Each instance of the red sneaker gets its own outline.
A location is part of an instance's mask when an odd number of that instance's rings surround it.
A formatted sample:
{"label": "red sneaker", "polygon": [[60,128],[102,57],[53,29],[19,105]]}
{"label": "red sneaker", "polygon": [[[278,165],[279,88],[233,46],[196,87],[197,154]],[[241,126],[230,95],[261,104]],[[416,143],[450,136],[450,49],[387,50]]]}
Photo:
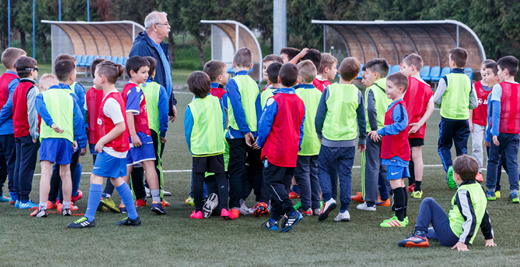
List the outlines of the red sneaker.
{"label": "red sneaker", "polygon": [[81,199],[82,199],[83,195],[83,192],[80,190],[78,190],[78,195],[76,196],[71,196],[71,200],[72,202],[76,202]]}
{"label": "red sneaker", "polygon": [[146,200],[140,199],[139,198],[136,202],[136,207],[146,207],[147,205],[147,204]]}
{"label": "red sneaker", "polygon": [[239,209],[235,208],[234,207],[231,211],[232,216],[236,219],[239,218],[240,214],[240,213]]}
{"label": "red sneaker", "polygon": [[199,212],[193,211],[191,215],[190,214],[190,218],[195,219],[202,219],[203,217],[202,211],[197,211]]}
{"label": "red sneaker", "polygon": [[269,210],[266,203],[264,202],[259,202],[256,206],[256,208],[254,212],[254,217],[262,217],[264,215],[269,213]]}
{"label": "red sneaker", "polygon": [[233,212],[231,212],[226,209],[222,209],[221,212],[221,218],[224,220],[234,220],[235,218],[232,213]]}
{"label": "red sneaker", "polygon": [[357,202],[363,203],[365,202],[362,195],[362,192],[356,192],[356,195],[355,196],[351,196],[351,200]]}
{"label": "red sneaker", "polygon": [[301,196],[293,191],[292,190],[289,194],[289,198],[291,199],[295,199],[300,197]]}
{"label": "red sneaker", "polygon": [[413,184],[412,184],[407,187],[407,191],[408,193],[412,193],[414,191],[415,187],[415,183]]}

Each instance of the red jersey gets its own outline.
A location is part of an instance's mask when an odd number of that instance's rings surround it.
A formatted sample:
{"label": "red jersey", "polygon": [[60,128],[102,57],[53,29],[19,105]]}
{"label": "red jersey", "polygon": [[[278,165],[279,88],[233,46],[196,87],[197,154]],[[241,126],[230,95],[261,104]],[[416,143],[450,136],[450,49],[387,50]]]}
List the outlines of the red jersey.
{"label": "red jersey", "polygon": [[502,89],[501,106],[501,110],[499,132],[502,133],[520,134],[520,84],[513,83],[507,82],[501,82],[500,85]]}
{"label": "red jersey", "polygon": [[[8,100],[10,92],[9,91],[9,84],[15,79],[19,78],[16,74],[10,73],[5,73],[0,76],[0,109],[5,105]],[[12,119],[13,116],[12,116],[8,119]]]}
{"label": "red jersey", "polygon": [[[408,128],[407,128],[399,132],[400,133],[396,135],[386,135],[382,137],[381,159],[391,159],[397,156],[403,160],[410,161],[410,147],[408,139]],[[394,123],[393,116],[392,117],[394,108],[400,104],[403,106],[403,112],[406,112],[406,104],[403,99],[394,104],[385,114],[385,118],[384,125],[390,125]]]}
{"label": "red jersey", "polygon": [[[410,77],[408,89],[404,95],[403,99],[406,104],[406,108],[408,113],[408,124],[415,123],[419,122],[424,115],[426,111],[429,102],[433,94],[430,85],[427,84],[413,77]],[[425,135],[426,122],[416,133],[410,134],[409,133],[408,138],[419,138],[424,139]],[[407,127],[407,131],[408,133],[411,127]]]}
{"label": "red jersey", "polygon": [[272,97],[278,106],[278,111],[274,118],[272,127],[267,137],[261,153],[261,158],[266,159],[274,165],[281,167],[296,167],[299,149],[300,129],[305,113],[304,102],[295,94],[278,93]]}
{"label": "red jersey", "polygon": [[214,88],[212,87],[210,90],[210,94],[220,99],[222,99],[223,96],[227,93],[226,90],[220,87]]}
{"label": "red jersey", "polygon": [[269,89],[269,86],[273,85],[270,83],[266,85],[262,91],[265,91],[268,87]]}
{"label": "red jersey", "polygon": [[475,88],[477,94],[478,106],[477,108],[473,110],[472,122],[475,124],[483,126],[487,126],[488,97],[492,90],[487,91],[483,89],[483,87],[480,80],[474,84]]}
{"label": "red jersey", "polygon": [[[102,105],[104,94],[103,90],[96,90],[93,86],[86,92],[86,102],[88,113],[88,126],[89,124],[88,133],[88,138],[89,144],[97,144],[100,138],[97,133],[95,125],[97,125],[97,120],[99,116],[99,111]],[[125,116],[125,114],[122,115]]]}
{"label": "red jersey", "polygon": [[[99,138],[100,137],[104,136],[112,130],[115,126],[111,118],[107,117],[103,111],[103,107],[108,99],[114,99],[120,106],[122,115],[124,119],[126,127],[126,111],[125,107],[124,102],[121,96],[118,92],[110,92],[102,101],[100,107],[98,111],[97,128]],[[105,147],[109,147],[113,148],[116,152],[125,152],[130,149],[129,138],[129,134],[128,130],[126,130],[117,137],[111,141],[105,144]]]}
{"label": "red jersey", "polygon": [[[151,133],[149,128],[145,96],[141,89],[136,84],[132,83],[127,83],[121,93],[125,106],[129,113],[131,109],[139,112],[140,113],[134,116],[134,123],[136,132],[142,132],[150,137]],[[129,93],[133,95],[129,98]],[[129,105],[133,106],[131,108],[127,106]]]}
{"label": "red jersey", "polygon": [[322,92],[328,86],[332,84],[330,81],[326,80],[321,80],[317,78],[315,78],[313,82],[313,84],[316,88]]}
{"label": "red jersey", "polygon": [[18,138],[30,135],[30,127],[28,117],[28,106],[27,95],[29,91],[34,85],[34,83],[30,81],[23,80],[17,87],[13,95],[13,113],[12,115],[13,119],[14,137]]}

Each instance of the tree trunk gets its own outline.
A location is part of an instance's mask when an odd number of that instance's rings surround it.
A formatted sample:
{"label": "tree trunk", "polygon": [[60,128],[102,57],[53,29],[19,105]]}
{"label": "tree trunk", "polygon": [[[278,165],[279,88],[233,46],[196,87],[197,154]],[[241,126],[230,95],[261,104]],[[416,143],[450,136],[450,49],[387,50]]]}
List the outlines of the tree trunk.
{"label": "tree trunk", "polygon": [[169,51],[171,56],[171,63],[175,63],[176,61],[175,47],[175,43],[173,38],[173,34],[171,31],[168,36],[169,47]]}
{"label": "tree trunk", "polygon": [[201,60],[201,65],[204,66],[206,62],[206,60],[203,52],[202,43],[197,37],[196,39],[196,44],[199,51],[199,55]]}
{"label": "tree trunk", "polygon": [[1,49],[3,52],[6,48],[7,50],[8,44],[8,39],[7,34],[3,36],[2,35],[1,42]]}
{"label": "tree trunk", "polygon": [[20,31],[20,37],[21,45],[21,49],[27,52],[26,47],[26,35],[24,31]]}
{"label": "tree trunk", "polygon": [[42,54],[42,58],[43,64],[47,63],[47,42],[46,37],[44,33],[40,33],[42,34],[38,34],[38,39],[41,44]]}

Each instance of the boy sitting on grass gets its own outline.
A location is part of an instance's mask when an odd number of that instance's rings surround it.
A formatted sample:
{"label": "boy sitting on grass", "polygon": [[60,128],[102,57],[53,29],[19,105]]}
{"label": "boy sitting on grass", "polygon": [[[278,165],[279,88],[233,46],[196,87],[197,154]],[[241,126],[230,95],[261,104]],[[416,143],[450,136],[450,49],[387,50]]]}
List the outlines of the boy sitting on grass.
{"label": "boy sitting on grass", "polygon": [[[487,203],[486,196],[482,187],[475,179],[479,169],[479,165],[476,159],[467,155],[461,155],[454,160],[453,165],[453,169],[454,173],[453,178],[458,187],[456,194],[451,200],[452,208],[447,216],[440,205],[432,198],[427,198],[422,201],[416,223],[415,230],[411,236],[397,243],[401,247],[428,247],[429,243],[428,239],[435,239],[439,240],[442,246],[449,246],[460,251],[468,251],[468,245],[472,244],[475,238],[478,227],[481,228],[485,238],[485,246],[496,246],[493,239],[493,229],[486,208]],[[434,228],[429,228],[430,222]]]}

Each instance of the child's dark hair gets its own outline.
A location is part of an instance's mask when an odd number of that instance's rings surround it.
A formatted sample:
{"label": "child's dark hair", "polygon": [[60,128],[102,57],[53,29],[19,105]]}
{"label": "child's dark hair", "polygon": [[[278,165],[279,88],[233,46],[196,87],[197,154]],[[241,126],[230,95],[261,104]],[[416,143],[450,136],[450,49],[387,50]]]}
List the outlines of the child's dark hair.
{"label": "child's dark hair", "polygon": [[456,67],[461,68],[463,68],[466,64],[468,56],[468,55],[467,51],[463,48],[458,47],[450,50],[449,53],[450,58],[455,62]]}
{"label": "child's dark hair", "polygon": [[76,67],[74,62],[67,60],[61,60],[56,62],[54,67],[56,75],[59,81],[66,81],[71,75],[75,69]]}
{"label": "child's dark hair", "polygon": [[266,71],[268,76],[269,81],[272,83],[278,83],[278,79],[280,70],[282,66],[282,64],[278,62],[274,62],[270,64]]}
{"label": "child's dark hair", "polygon": [[510,76],[514,76],[517,74],[519,65],[519,61],[516,57],[512,56],[507,56],[500,58],[497,63],[497,64],[502,70],[507,69],[509,73]]}
{"label": "child's dark hair", "polygon": [[65,54],[61,54],[56,57],[54,62],[55,64],[59,61],[66,60],[73,62],[75,65],[76,63],[76,59],[71,55],[64,53]]}
{"label": "child's dark hair", "polygon": [[283,60],[280,56],[273,54],[272,54],[265,56],[263,59],[263,63],[268,62],[277,62],[281,64],[283,64]]}
{"label": "child's dark hair", "polygon": [[137,73],[141,67],[146,66],[150,67],[150,62],[143,57],[139,56],[133,56],[128,59],[125,67],[126,71],[126,74],[131,78],[130,71],[132,71],[135,73]]}
{"label": "child's dark hair", "polygon": [[381,58],[377,58],[369,61],[365,64],[366,69],[371,71],[372,72],[378,72],[380,76],[380,78],[382,78],[386,77],[389,71],[389,65],[386,60],[387,59]]}
{"label": "child's dark hair", "polygon": [[21,57],[26,55],[25,51],[19,48],[9,47],[3,51],[1,58],[2,64],[3,64],[5,68],[10,69],[8,68],[13,68],[16,61]]}
{"label": "child's dark hair", "polygon": [[22,55],[14,64],[14,68],[16,68],[17,73],[20,78],[25,78],[29,77],[30,74],[33,69],[37,66],[37,62],[34,58],[23,56]]}
{"label": "child's dark hair", "polygon": [[298,74],[298,75],[302,77],[305,83],[312,83],[316,77],[317,73],[316,67],[315,66],[312,61],[308,60],[304,60],[297,64]]}
{"label": "child's dark hair", "polygon": [[453,171],[460,176],[461,180],[466,181],[471,180],[475,180],[477,174],[479,169],[479,166],[477,160],[471,156],[464,154],[462,155],[457,157],[453,162]]}
{"label": "child's dark hair", "polygon": [[194,71],[189,77],[187,81],[188,86],[191,93],[192,92],[196,97],[200,98],[204,98],[209,94],[211,87],[211,83],[210,78],[205,72],[201,71]]}
{"label": "child's dark hair", "polygon": [[107,60],[100,62],[96,67],[98,75],[104,75],[109,83],[114,84],[116,83],[118,78],[123,75],[124,71],[124,67],[120,64],[117,64],[111,61]]}
{"label": "child's dark hair", "polygon": [[245,47],[240,49],[239,49],[234,56],[233,62],[234,62],[237,67],[245,68],[246,67],[250,67],[250,66],[252,63],[252,54],[251,50]]}
{"label": "child's dark hair", "polygon": [[406,56],[403,61],[405,63],[409,66],[414,65],[417,71],[419,71],[422,69],[423,65],[423,60],[421,56],[415,53],[413,53]]}
{"label": "child's dark hair", "polygon": [[287,55],[289,60],[291,60],[297,55],[300,53],[300,50],[295,48],[290,47],[286,47],[281,49],[280,54],[285,54]]}
{"label": "child's dark hair", "polygon": [[401,72],[397,72],[392,74],[387,77],[387,81],[391,81],[396,87],[401,88],[401,87],[404,88],[403,94],[407,89],[408,88],[409,82],[408,78],[403,74]]}
{"label": "child's dark hair", "polygon": [[348,57],[344,59],[343,59],[340,65],[339,71],[340,75],[341,78],[346,81],[351,81],[357,77],[360,69],[360,63],[356,58],[352,57]]}
{"label": "child's dark hair", "polygon": [[488,68],[492,70],[493,74],[496,76],[498,73],[498,65],[495,61],[491,61],[489,62],[485,64],[484,63],[484,68],[487,69],[488,69]]}
{"label": "child's dark hair", "polygon": [[484,65],[488,64],[489,63],[496,63],[496,61],[492,59],[487,59],[483,61],[481,65],[481,66]]}
{"label": "child's dark hair", "polygon": [[291,63],[285,63],[281,68],[279,73],[279,77],[282,85],[286,87],[292,87],[296,83],[298,76],[298,71],[297,66]]}
{"label": "child's dark hair", "polygon": [[321,52],[320,52],[316,49],[309,49],[307,53],[301,60],[310,60],[315,65],[316,69],[318,69],[320,68],[321,56]]}
{"label": "child's dark hair", "polygon": [[150,56],[145,56],[144,58],[148,61],[150,65],[149,64],[149,69],[148,73],[150,77],[152,77],[156,69],[157,61],[156,59]]}
{"label": "child's dark hair", "polygon": [[107,60],[106,59],[98,58],[96,58],[92,63],[90,67],[91,73],[93,78],[95,75],[95,73],[97,65],[98,65],[102,62]]}
{"label": "child's dark hair", "polygon": [[329,53],[322,53],[321,55],[321,59],[320,63],[319,68],[317,68],[319,74],[323,73],[325,68],[327,67],[332,68],[336,63],[336,66],[338,62],[336,58]]}
{"label": "child's dark hair", "polygon": [[217,81],[218,76],[224,74],[225,71],[227,71],[227,66],[224,62],[216,60],[211,60],[204,65],[204,67],[203,71],[210,77],[210,81],[212,82]]}

